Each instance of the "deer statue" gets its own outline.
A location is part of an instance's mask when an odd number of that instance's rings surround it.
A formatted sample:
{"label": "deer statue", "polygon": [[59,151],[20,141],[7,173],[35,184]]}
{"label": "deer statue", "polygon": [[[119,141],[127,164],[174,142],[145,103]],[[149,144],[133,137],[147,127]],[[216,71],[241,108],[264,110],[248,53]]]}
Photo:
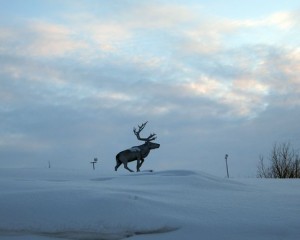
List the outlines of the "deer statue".
{"label": "deer statue", "polygon": [[141,145],[132,147],[132,148],[122,151],[116,155],[116,163],[115,170],[116,172],[118,168],[122,163],[124,166],[124,168],[131,172],[134,172],[127,166],[128,162],[131,162],[137,160],[137,164],[136,169],[138,173],[144,161],[144,160],[148,155],[150,152],[150,150],[155,149],[160,147],[160,144],[151,142],[152,141],[156,139],[156,134],[152,133],[148,138],[141,138],[140,136],[140,132],[144,129],[145,125],[146,127],[147,121],[140,126],[138,126],[139,129],[134,128],[133,131],[136,136],[138,140],[144,141],[145,143]]}

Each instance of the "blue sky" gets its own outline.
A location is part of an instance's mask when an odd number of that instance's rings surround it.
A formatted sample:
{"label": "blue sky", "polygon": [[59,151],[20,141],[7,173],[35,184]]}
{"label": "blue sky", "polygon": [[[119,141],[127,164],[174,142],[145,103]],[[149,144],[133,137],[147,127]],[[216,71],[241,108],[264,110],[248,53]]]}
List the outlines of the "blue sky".
{"label": "blue sky", "polygon": [[100,161],[99,168],[104,171],[113,171],[115,154],[126,148],[140,144],[133,134],[132,128],[145,121],[150,121],[142,134],[147,135],[154,131],[158,136],[157,142],[161,143],[161,148],[152,152],[146,161],[144,168],[163,169],[196,169],[222,176],[226,176],[224,156],[227,152],[232,176],[255,176],[260,153],[267,156],[274,143],[289,141],[297,149],[300,143],[298,120],[300,116],[299,101],[300,83],[300,17],[300,4],[295,1],[166,1],[1,1],[0,18],[0,167],[44,167],[50,160],[53,166],[64,167],[88,168],[90,160],[97,156]]}

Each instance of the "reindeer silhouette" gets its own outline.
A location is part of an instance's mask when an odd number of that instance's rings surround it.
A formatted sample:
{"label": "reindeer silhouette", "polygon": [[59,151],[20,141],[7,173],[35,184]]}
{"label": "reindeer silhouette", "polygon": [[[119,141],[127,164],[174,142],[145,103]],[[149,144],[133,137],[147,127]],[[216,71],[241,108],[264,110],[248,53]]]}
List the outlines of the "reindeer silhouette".
{"label": "reindeer silhouette", "polygon": [[160,144],[151,142],[152,141],[156,139],[156,134],[153,133],[148,136],[150,137],[144,138],[140,138],[140,132],[144,129],[145,125],[146,127],[147,121],[140,126],[138,126],[138,132],[134,127],[133,131],[136,136],[138,140],[144,141],[145,143],[141,145],[132,147],[132,148],[119,152],[116,156],[116,163],[115,170],[116,172],[118,168],[122,163],[124,166],[124,168],[131,172],[133,172],[134,171],[127,167],[128,162],[131,162],[137,160],[137,164],[136,169],[138,173],[144,161],[144,160],[148,155],[150,152],[150,150],[155,149],[160,147]]}

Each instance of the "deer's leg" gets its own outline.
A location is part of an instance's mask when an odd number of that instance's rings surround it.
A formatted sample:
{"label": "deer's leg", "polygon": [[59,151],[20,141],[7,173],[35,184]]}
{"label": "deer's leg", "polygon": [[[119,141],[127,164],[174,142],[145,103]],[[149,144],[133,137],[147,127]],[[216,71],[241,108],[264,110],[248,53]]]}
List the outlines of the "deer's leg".
{"label": "deer's leg", "polygon": [[144,159],[141,159],[140,167],[141,167],[144,161]]}
{"label": "deer's leg", "polygon": [[123,163],[119,160],[117,160],[117,163],[115,167],[115,171],[117,171],[118,167]]}
{"label": "deer's leg", "polygon": [[128,162],[124,163],[123,164],[125,169],[126,169],[131,172],[133,172],[133,169],[132,171],[129,167],[128,169],[127,163]]}
{"label": "deer's leg", "polygon": [[137,172],[141,171],[140,170],[140,166],[141,167],[144,161],[144,159],[140,159],[142,160],[138,160],[137,165]]}
{"label": "deer's leg", "polygon": [[136,169],[138,173],[140,170],[141,163],[139,162],[141,162],[140,159],[137,159],[137,164]]}

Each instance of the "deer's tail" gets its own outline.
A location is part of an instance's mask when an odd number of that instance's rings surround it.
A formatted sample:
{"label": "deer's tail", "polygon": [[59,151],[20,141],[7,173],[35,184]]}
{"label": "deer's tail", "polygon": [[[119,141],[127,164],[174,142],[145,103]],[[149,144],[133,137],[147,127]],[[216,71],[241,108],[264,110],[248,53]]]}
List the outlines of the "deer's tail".
{"label": "deer's tail", "polygon": [[120,153],[119,152],[116,156],[116,162],[118,163],[120,161],[119,158]]}

